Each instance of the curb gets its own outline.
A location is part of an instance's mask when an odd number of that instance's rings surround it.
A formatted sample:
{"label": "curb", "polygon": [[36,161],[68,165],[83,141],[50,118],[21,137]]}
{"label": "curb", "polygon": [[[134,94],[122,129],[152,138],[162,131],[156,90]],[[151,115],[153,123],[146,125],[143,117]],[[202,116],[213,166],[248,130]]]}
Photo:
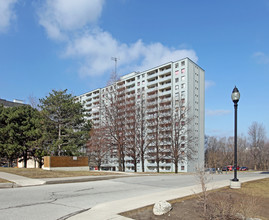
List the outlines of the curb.
{"label": "curb", "polygon": [[[57,179],[49,180],[45,180],[45,183],[43,184],[53,184],[70,183],[86,182],[93,181],[99,181],[103,180],[114,179],[124,177],[122,176],[97,176],[95,177],[80,178],[76,179],[72,178],[68,179]],[[126,175],[125,177],[127,177]]]}
{"label": "curb", "polygon": [[0,189],[5,188],[16,188],[19,186],[17,184],[8,182],[9,183],[0,183]]}

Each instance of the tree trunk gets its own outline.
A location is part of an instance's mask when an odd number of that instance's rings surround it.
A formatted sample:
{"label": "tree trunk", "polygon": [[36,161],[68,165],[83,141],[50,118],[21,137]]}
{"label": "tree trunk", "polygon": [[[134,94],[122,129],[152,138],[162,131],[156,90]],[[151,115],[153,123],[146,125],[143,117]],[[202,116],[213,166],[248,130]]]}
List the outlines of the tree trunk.
{"label": "tree trunk", "polygon": [[121,152],[119,149],[117,153],[118,153],[118,167],[119,171],[122,171],[122,157]]}
{"label": "tree trunk", "polygon": [[144,152],[142,152],[141,155],[142,168],[142,172],[145,172],[145,168],[144,159]]}
{"label": "tree trunk", "polygon": [[23,152],[23,156],[24,168],[27,168],[27,150]]}
{"label": "tree trunk", "polygon": [[[60,142],[61,138],[61,124],[59,124],[58,131],[58,139]],[[58,156],[61,156],[61,145],[59,142],[58,147]]]}
{"label": "tree trunk", "polygon": [[178,173],[178,161],[176,159],[174,165],[175,163],[175,173]]}
{"label": "tree trunk", "polygon": [[157,146],[156,151],[156,159],[157,169],[157,173],[159,173],[159,165],[160,161],[159,156],[159,146]]}
{"label": "tree trunk", "polygon": [[8,167],[12,167],[13,159],[9,158],[8,165]]}
{"label": "tree trunk", "polygon": [[39,168],[42,168],[42,160],[41,158],[38,162],[39,166]]}
{"label": "tree trunk", "polygon": [[135,156],[134,161],[134,172],[137,172],[137,161]]}

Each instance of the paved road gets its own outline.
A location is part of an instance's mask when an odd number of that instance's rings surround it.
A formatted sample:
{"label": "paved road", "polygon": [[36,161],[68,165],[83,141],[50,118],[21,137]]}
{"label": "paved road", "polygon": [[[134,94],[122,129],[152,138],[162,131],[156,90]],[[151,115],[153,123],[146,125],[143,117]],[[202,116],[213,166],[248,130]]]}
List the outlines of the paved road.
{"label": "paved road", "polygon": [[[163,191],[170,189],[175,189],[181,187],[191,186],[198,183],[196,176],[191,175],[156,175],[152,176],[132,176],[109,180],[98,181],[78,183],[58,184],[5,189],[0,189],[0,219],[25,220],[38,219],[42,220],[53,219],[66,219],[67,217],[79,212],[87,210],[96,205],[101,203],[143,195]],[[211,182],[230,179],[232,178],[232,174],[226,174],[216,175],[210,175]],[[239,173],[239,179],[250,176],[261,175],[256,173]]]}

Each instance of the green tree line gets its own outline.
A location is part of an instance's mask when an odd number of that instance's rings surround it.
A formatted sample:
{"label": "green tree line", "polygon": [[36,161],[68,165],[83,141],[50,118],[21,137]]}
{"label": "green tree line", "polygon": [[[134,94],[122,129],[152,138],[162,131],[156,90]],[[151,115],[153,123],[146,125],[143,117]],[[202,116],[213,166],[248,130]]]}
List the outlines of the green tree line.
{"label": "green tree line", "polygon": [[91,127],[90,121],[85,119],[86,114],[81,103],[75,102],[73,96],[67,93],[67,90],[60,91],[52,90],[48,96],[39,100],[38,109],[34,108],[29,105],[24,105],[16,107],[11,107],[7,108],[0,104],[0,157],[8,161],[9,166],[12,166],[12,162],[20,157],[26,168],[27,164],[28,157],[34,157],[36,161],[38,161],[40,168],[42,165],[42,158],[47,155],[64,156],[77,156],[83,154],[82,149],[88,140]]}

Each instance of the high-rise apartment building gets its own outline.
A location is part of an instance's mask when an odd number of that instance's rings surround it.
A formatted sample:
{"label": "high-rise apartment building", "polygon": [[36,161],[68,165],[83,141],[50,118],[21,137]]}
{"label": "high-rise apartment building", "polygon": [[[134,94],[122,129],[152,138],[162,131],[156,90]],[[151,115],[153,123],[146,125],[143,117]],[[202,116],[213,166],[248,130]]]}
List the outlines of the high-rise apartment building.
{"label": "high-rise apartment building", "polygon": [[[134,106],[139,106],[141,111],[141,103],[145,106],[144,125],[143,134],[148,144],[146,148],[144,167],[144,172],[157,170],[157,161],[159,171],[164,172],[171,172],[175,171],[175,160],[172,155],[173,154],[171,146],[177,142],[181,149],[179,160],[177,163],[179,172],[191,172],[204,165],[204,101],[205,85],[204,70],[188,58],[185,58],[174,62],[170,62],[150,69],[142,72],[134,72],[123,76],[115,83],[109,86],[91,91],[76,97],[76,100],[81,102],[89,115],[88,117],[96,128],[102,125],[106,119],[103,106],[106,102],[105,100],[112,91],[118,91],[117,96],[121,98],[121,106]],[[118,170],[118,164],[116,156],[108,155],[101,166],[105,169],[114,170]],[[133,158],[126,154],[124,157],[125,170],[130,171],[134,170]],[[131,122],[138,121],[137,117],[133,117],[132,121],[130,116],[137,114],[137,108],[133,107],[133,111],[129,111],[128,115],[124,114],[126,121],[125,125]],[[142,171],[142,166],[141,157],[137,161],[137,171]],[[179,130],[179,136],[175,135],[177,127],[181,127]],[[174,119],[173,115],[181,116]],[[129,125],[125,130],[131,130]],[[156,157],[157,152],[161,156]],[[187,156],[190,151],[192,155]],[[178,120],[181,119],[172,123],[173,120]],[[180,140],[174,140],[175,137]]]}

